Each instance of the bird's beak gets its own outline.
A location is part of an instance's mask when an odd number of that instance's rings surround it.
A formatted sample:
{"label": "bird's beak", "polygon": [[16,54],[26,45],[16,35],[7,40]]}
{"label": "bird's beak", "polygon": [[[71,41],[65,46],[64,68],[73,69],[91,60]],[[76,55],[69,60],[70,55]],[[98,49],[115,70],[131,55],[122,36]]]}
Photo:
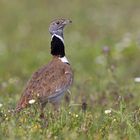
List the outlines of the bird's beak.
{"label": "bird's beak", "polygon": [[63,25],[68,25],[66,24],[72,23],[72,21],[68,19],[66,19],[63,23]]}

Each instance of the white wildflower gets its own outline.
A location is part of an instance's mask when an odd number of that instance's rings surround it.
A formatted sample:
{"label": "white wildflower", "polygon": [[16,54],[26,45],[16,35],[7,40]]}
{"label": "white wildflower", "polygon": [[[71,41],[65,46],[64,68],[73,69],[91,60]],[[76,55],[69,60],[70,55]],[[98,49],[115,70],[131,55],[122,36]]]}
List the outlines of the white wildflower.
{"label": "white wildflower", "polygon": [[4,105],[0,103],[0,108]]}
{"label": "white wildflower", "polygon": [[111,109],[109,110],[105,110],[104,113],[106,114],[110,114],[112,112]]}
{"label": "white wildflower", "polygon": [[75,117],[78,118],[78,114],[76,114]]}
{"label": "white wildflower", "polygon": [[135,77],[134,80],[136,82],[140,82],[140,77]]}
{"label": "white wildflower", "polygon": [[34,104],[35,102],[34,98],[33,100],[32,98],[30,101],[29,99],[29,104]]}

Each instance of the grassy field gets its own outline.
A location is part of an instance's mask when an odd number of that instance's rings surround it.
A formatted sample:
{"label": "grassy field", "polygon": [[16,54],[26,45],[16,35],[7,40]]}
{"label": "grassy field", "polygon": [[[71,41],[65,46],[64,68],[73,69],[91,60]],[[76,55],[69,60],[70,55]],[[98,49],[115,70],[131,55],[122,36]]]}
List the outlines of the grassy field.
{"label": "grassy field", "polygon": [[[102,1],[104,0],[70,0],[72,1],[64,0],[60,1],[56,0],[22,0],[24,1],[14,0],[10,1],[6,0],[1,0],[0,3],[0,140],[40,140],[53,139],[64,140],[83,140],[87,139],[92,140],[140,140],[140,57],[140,0],[121,0],[116,1],[110,0]],[[69,18],[74,22],[65,29],[65,39],[66,53],[69,60],[74,71],[75,76],[73,85],[71,89],[71,99],[69,104],[67,99],[63,100],[60,112],[57,114],[53,111],[52,107],[48,104],[45,111],[48,121],[47,127],[39,118],[38,107],[36,103],[19,114],[12,115],[10,110],[14,108],[27,81],[33,72],[43,65],[47,64],[51,60],[50,49],[50,36],[48,32],[48,28],[50,21],[59,17]]]}

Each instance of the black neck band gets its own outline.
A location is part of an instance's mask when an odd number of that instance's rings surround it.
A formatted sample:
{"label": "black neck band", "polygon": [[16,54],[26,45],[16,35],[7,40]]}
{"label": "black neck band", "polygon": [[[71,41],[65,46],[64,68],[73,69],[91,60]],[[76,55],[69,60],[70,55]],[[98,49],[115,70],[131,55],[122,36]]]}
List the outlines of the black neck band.
{"label": "black neck band", "polygon": [[65,56],[65,49],[64,44],[61,39],[54,35],[51,42],[51,54],[56,56],[63,57]]}

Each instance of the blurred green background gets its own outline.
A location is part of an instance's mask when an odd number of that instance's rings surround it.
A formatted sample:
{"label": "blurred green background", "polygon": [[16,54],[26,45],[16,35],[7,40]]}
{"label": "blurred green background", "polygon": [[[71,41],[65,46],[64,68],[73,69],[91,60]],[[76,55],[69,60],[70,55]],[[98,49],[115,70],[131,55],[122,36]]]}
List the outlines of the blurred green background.
{"label": "blurred green background", "polygon": [[62,1],[54,0],[21,0],[23,1],[15,0],[1,0],[0,3],[0,102],[4,104],[8,107],[14,107],[21,94],[21,92],[31,74],[41,66],[46,64],[51,60],[50,49],[50,41],[51,39],[48,30],[50,22],[54,19],[63,17],[71,19],[74,22],[66,28],[64,33],[66,50],[67,55],[75,74],[75,78],[72,90],[72,100],[79,102],[85,97],[87,98],[87,102],[93,102],[103,95],[108,97],[118,95],[131,94],[136,97],[134,101],[138,106],[139,104],[138,100],[140,99],[139,90],[139,84],[135,85],[134,78],[140,76],[140,16],[140,0],[121,0],[116,1],[110,0],[60,0]]}
{"label": "blurred green background", "polygon": [[[66,0],[0,0],[0,139],[7,139],[11,140],[20,139],[48,139],[52,138],[57,139],[93,139],[98,140],[102,139],[117,140],[129,140],[140,139],[140,53],[140,0]],[[50,49],[50,45],[51,37],[48,31],[50,22],[57,18],[68,18],[72,20],[72,24],[66,27],[64,34],[66,50],[66,55],[74,71],[74,82],[70,92],[72,92],[70,106],[66,107],[63,102],[61,114],[56,117],[50,110],[48,104],[45,112],[48,118],[49,125],[46,130],[43,123],[38,119],[39,113],[34,105],[21,113],[20,115],[11,115],[9,109],[14,108],[21,95],[22,91],[33,72],[43,65],[46,65],[51,60]],[[84,109],[83,105],[87,105],[87,108]],[[85,112],[81,110],[86,110]]]}

